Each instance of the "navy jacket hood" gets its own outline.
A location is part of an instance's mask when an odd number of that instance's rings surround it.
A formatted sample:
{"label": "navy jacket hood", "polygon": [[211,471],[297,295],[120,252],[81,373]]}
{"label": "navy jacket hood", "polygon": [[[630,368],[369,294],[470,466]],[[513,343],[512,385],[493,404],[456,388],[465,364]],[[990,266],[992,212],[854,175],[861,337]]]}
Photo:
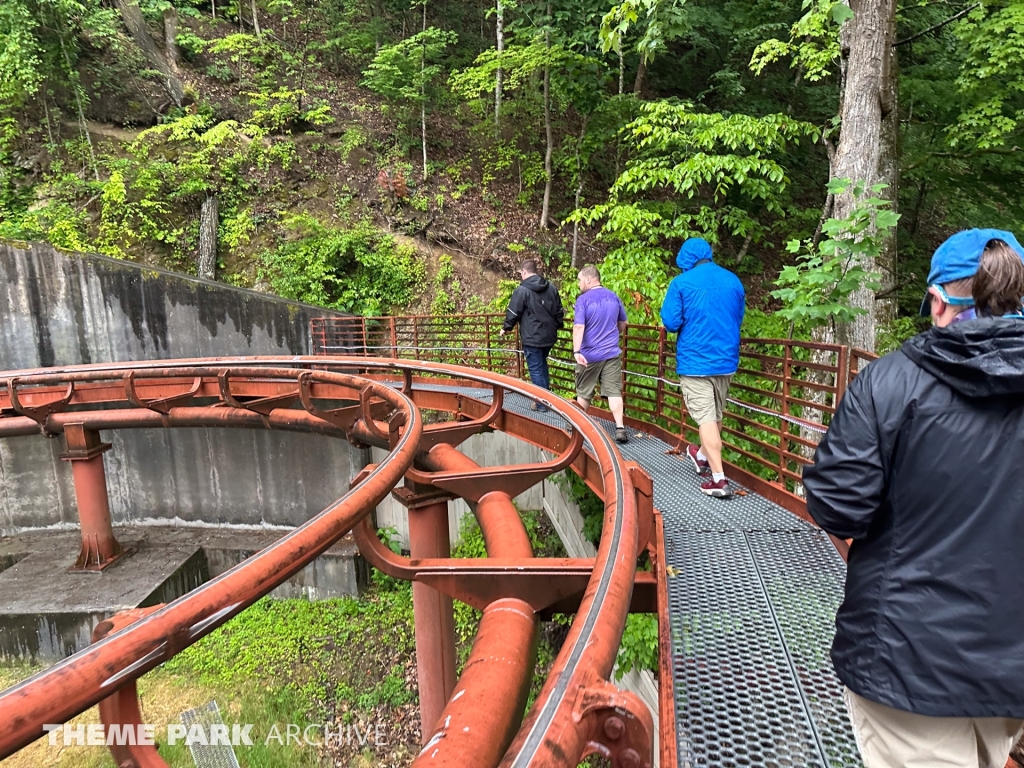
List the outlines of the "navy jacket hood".
{"label": "navy jacket hood", "polygon": [[954,324],[945,328],[936,328],[908,340],[902,350],[913,362],[965,397],[973,399],[1024,395],[1024,321],[1011,318],[984,318]]}
{"label": "navy jacket hood", "polygon": [[537,293],[543,293],[547,289],[549,282],[542,276],[534,274],[528,277],[522,281],[521,285]]}

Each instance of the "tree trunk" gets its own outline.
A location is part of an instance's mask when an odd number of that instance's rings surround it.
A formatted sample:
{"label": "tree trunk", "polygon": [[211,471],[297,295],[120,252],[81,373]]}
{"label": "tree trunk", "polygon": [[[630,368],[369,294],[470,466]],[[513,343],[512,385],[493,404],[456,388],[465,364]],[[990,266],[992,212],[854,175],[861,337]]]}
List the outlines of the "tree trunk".
{"label": "tree trunk", "polygon": [[92,139],[86,121],[81,95],[81,86],[77,71],[73,69],[64,39],[62,25],[58,25],[58,35],[62,53],[67,69],[67,74],[75,94],[79,123],[79,129],[88,146],[90,159],[96,182],[100,180]]}
{"label": "tree trunk", "polygon": [[[421,135],[422,157],[423,168],[422,175],[423,180],[426,181],[428,177],[427,140],[425,79],[423,74],[425,70],[425,42],[421,52]],[[423,0],[422,32],[425,32],[427,28],[427,1]]]}
{"label": "tree trunk", "polygon": [[261,40],[261,30],[258,19],[258,11],[256,3],[256,0],[250,0],[250,6],[252,19],[254,30],[257,40]]}
{"label": "tree trunk", "polygon": [[216,19],[216,0],[211,0],[211,14],[213,19]]}
{"label": "tree trunk", "polygon": [[[894,12],[890,19],[887,48],[890,52],[888,63],[883,73],[882,95],[883,113],[880,135],[879,180],[888,185],[884,195],[892,201],[891,208],[896,213],[898,208],[899,168],[899,154],[898,69],[898,56],[892,44],[895,40],[896,25]],[[885,242],[878,259],[877,268],[880,276],[878,293],[887,296],[883,299],[875,299],[874,310],[876,328],[890,326],[896,319],[899,307],[897,286],[897,242],[895,229]]]}
{"label": "tree trunk", "polygon": [[621,40],[618,48],[619,70],[618,95],[623,95],[624,93],[625,69],[624,56],[621,43]]}
{"label": "tree trunk", "polygon": [[198,273],[200,278],[214,281],[217,256],[218,202],[217,197],[213,194],[208,194],[201,207],[198,258]]}
{"label": "tree trunk", "polygon": [[167,59],[161,52],[150,35],[138,4],[135,0],[114,0],[124,23],[132,37],[154,69],[160,72],[162,83],[175,105],[181,107],[184,101],[184,89],[182,81],[174,71]]}
{"label": "tree trunk", "polygon": [[[543,79],[543,103],[546,144],[544,163],[545,183],[540,220],[540,229],[547,229],[548,222],[553,173],[552,168],[553,136],[551,117],[550,78],[550,61],[545,65]],[[550,31],[548,28],[545,32],[545,41],[549,57],[551,48],[550,41]],[[548,24],[550,24],[551,10],[551,3],[548,2]]]}
{"label": "tree trunk", "polygon": [[[584,118],[576,150],[577,184],[574,203],[574,211],[578,211],[580,207],[583,185],[583,170],[581,157],[582,145],[585,137],[589,118],[587,114]],[[571,269],[576,270],[578,262],[579,221],[575,220],[573,227],[573,240],[571,256]]]}
{"label": "tree trunk", "polygon": [[641,97],[646,80],[647,68],[647,64],[645,56],[641,55],[635,79],[633,92],[637,97]]}
{"label": "tree trunk", "polygon": [[165,47],[169,64],[174,72],[179,72],[180,64],[180,52],[176,42],[178,18],[177,11],[173,6],[163,11]]}
{"label": "tree trunk", "polygon": [[[895,164],[895,156],[882,160],[883,123],[891,114],[895,130],[895,90],[892,39],[896,0],[849,0],[855,17],[845,23],[840,34],[841,49],[845,62],[845,79],[841,107],[841,133],[833,169],[833,178],[862,182],[868,187],[880,183],[892,183],[889,166]],[[837,343],[874,351],[877,321],[874,290],[862,286],[849,297],[849,305],[867,311],[852,322],[839,325],[836,330]],[[849,216],[857,204],[851,190],[835,198],[833,216],[840,219]],[[885,246],[883,259],[895,262],[895,243]],[[869,271],[876,271],[882,265],[873,262],[859,265]],[[892,188],[882,194],[897,204]]]}
{"label": "tree trunk", "polygon": [[[496,137],[500,137],[500,119],[503,91],[503,83],[504,75],[503,68],[499,65],[496,72],[495,107],[495,125]],[[499,58],[504,50],[504,8],[502,0],[497,0],[496,7],[496,48]]]}
{"label": "tree trunk", "polygon": [[374,18],[376,23],[375,40],[375,53],[379,52],[382,45],[381,36],[381,30],[383,23],[383,12],[381,0],[374,0],[373,7]]}

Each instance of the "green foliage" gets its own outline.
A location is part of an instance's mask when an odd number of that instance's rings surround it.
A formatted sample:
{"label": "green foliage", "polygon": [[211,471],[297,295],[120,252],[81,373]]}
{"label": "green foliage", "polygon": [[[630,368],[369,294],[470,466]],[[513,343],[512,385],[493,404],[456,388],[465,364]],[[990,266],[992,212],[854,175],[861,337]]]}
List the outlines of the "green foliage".
{"label": "green foliage", "polygon": [[662,102],[643,104],[638,117],[623,129],[633,156],[610,190],[609,201],[573,212],[569,219],[590,225],[601,223],[600,239],[614,246],[602,266],[602,283],[622,296],[633,322],[652,322],[667,288],[671,252],[664,244],[698,234],[716,243],[725,235],[754,236],[760,233],[759,215],[783,215],[784,193],[789,182],[784,166],[774,157],[783,154],[788,142],[818,135],[815,127],[780,114],[760,118],[742,115],[705,114],[694,110],[693,105]]}
{"label": "green foliage", "polygon": [[626,0],[614,6],[602,19],[600,34],[604,52],[624,50],[624,39],[633,28],[638,27],[643,31],[634,47],[646,64],[652,62],[657,53],[665,48],[667,43],[682,36],[688,28],[684,5],[685,0]]}
{"label": "green foliage", "polygon": [[[347,598],[318,601],[262,599],[210,635],[176,655],[163,666],[166,673],[184,676],[197,683],[228,690],[251,691],[266,688],[278,700],[267,704],[272,708],[283,708],[296,719],[284,718],[287,723],[322,717],[326,708],[334,710],[334,698],[344,707],[369,712],[382,705],[397,706],[414,700],[416,694],[405,687],[402,667],[392,668],[378,680],[355,661],[373,648],[374,638],[387,637],[389,649],[400,658],[410,658],[414,649],[413,619],[411,591],[406,584],[404,589],[373,592],[361,600]],[[338,680],[339,666],[348,673]]]}
{"label": "green foliage", "polygon": [[420,108],[434,103],[441,92],[438,86],[443,70],[440,62],[447,47],[456,41],[457,34],[430,26],[425,30],[395,44],[382,47],[363,74],[363,85],[406,110],[407,115]]}
{"label": "green foliage", "polygon": [[830,0],[803,0],[802,7],[806,12],[791,28],[789,41],[769,39],[756,46],[750,62],[751,70],[760,75],[767,66],[784,58],[790,58],[792,67],[800,69],[802,76],[810,82],[817,82],[830,75],[840,58],[839,31],[843,24],[854,16],[847,3]]}
{"label": "green foliage", "polygon": [[922,330],[919,318],[907,316],[905,317],[898,317],[891,323],[885,325],[878,329],[876,343],[876,352],[882,356],[901,347],[903,342],[916,335]]}
{"label": "green foliage", "polygon": [[193,60],[206,49],[207,41],[192,32],[186,31],[181,31],[176,35],[175,40],[179,49],[186,60]]}
{"label": "green foliage", "polygon": [[249,123],[272,133],[288,132],[298,124],[303,123],[317,128],[325,126],[334,121],[330,113],[330,105],[319,100],[304,107],[303,102],[307,92],[301,89],[279,88],[270,92],[246,92],[253,110]]}
{"label": "green foliage", "polygon": [[969,105],[959,117],[958,122],[947,129],[952,145],[971,142],[983,149],[1005,146],[1011,138],[1019,134],[1024,117],[1024,3],[1019,0],[997,0],[978,4],[960,27],[959,36],[965,48],[965,56],[957,85],[969,100]]}
{"label": "green foliage", "polygon": [[[791,241],[787,247],[789,252],[798,254],[798,264],[785,266],[775,284],[780,287],[771,294],[785,304],[777,313],[803,330],[852,320],[866,310],[847,305],[847,298],[863,284],[873,289],[878,288],[877,277],[861,265],[872,264],[881,252],[887,234],[897,223],[900,216],[889,209],[890,202],[876,196],[887,187],[878,184],[865,191],[863,182],[858,182],[851,191],[856,201],[854,209],[846,219],[830,219],[821,227],[825,237],[815,246],[812,241]],[[850,188],[850,180],[835,180],[830,185],[830,192],[841,195]]]}
{"label": "green foliage", "polygon": [[564,487],[578,506],[584,521],[582,532],[583,537],[596,546],[599,544],[603,525],[605,507],[603,501],[586,484],[578,475],[571,471],[566,471],[552,479]]}
{"label": "green foliage", "polygon": [[654,671],[658,669],[658,627],[657,616],[650,614],[630,614],[627,619],[616,661],[615,679],[620,680],[627,673],[635,669]]}
{"label": "green foliage", "polygon": [[307,214],[286,219],[284,226],[299,237],[261,256],[260,278],[268,278],[275,292],[288,298],[343,311],[367,315],[380,315],[411,302],[423,276],[423,265],[415,259],[415,250],[396,243],[393,237],[383,233],[367,222],[361,222],[349,229],[330,228]]}
{"label": "green foliage", "polygon": [[451,256],[446,254],[439,258],[438,272],[435,277],[435,294],[431,304],[431,314],[438,316],[450,315],[456,311],[461,294],[461,283],[454,278],[455,273]]}

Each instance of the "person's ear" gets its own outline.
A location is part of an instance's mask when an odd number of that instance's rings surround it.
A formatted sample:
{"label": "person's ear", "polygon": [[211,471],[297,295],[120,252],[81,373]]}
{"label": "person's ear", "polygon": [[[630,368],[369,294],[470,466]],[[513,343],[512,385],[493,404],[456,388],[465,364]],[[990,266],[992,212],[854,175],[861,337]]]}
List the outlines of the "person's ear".
{"label": "person's ear", "polygon": [[928,292],[931,303],[931,312],[933,320],[934,320],[942,316],[945,312],[948,306],[942,298],[940,293],[933,287],[929,287]]}

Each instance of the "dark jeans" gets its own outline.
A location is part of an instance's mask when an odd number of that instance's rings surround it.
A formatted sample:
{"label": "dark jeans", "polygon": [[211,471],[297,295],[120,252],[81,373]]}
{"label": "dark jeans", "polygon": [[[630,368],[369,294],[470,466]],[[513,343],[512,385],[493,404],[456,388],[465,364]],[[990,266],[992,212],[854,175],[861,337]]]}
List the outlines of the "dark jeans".
{"label": "dark jeans", "polygon": [[547,390],[550,390],[550,385],[549,372],[547,360],[551,347],[536,347],[524,346],[523,350],[530,375],[531,382]]}

